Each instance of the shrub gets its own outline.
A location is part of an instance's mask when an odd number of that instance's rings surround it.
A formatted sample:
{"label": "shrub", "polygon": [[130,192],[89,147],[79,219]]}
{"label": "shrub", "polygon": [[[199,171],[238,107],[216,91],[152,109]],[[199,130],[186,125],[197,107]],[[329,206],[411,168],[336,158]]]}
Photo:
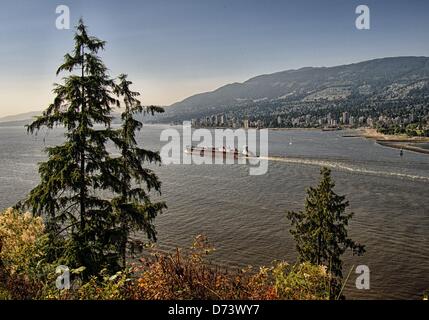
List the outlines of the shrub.
{"label": "shrub", "polygon": [[329,286],[331,277],[326,271],[326,267],[322,266],[316,266],[306,262],[292,266],[280,261],[274,268],[273,272],[275,280],[275,286],[277,295],[279,299],[288,300],[324,300],[329,299]]}
{"label": "shrub", "polygon": [[305,263],[292,267],[282,261],[270,268],[262,267],[254,274],[251,267],[234,272],[206,263],[205,258],[213,249],[209,246],[206,237],[198,236],[190,251],[184,253],[178,248],[174,254],[165,254],[155,253],[151,259],[144,260],[142,274],[137,281],[138,285],[134,298],[139,299],[202,299],[206,300],[215,299],[225,300],[242,299],[246,300],[301,299],[327,299],[329,295],[329,277],[326,272],[326,268]]}
{"label": "shrub", "polygon": [[202,236],[197,236],[190,250],[186,252],[178,248],[174,254],[166,254],[155,252],[152,257],[146,259],[142,259],[143,265],[136,271],[142,275],[137,279],[138,289],[135,296],[136,299],[158,299],[162,300],[169,299],[201,299],[205,300],[218,299],[240,299],[245,298],[248,294],[247,279],[247,275],[245,271],[239,271],[234,274],[228,271],[227,269],[212,265],[205,261],[205,256],[214,250],[209,244],[206,238]]}
{"label": "shrub", "polygon": [[27,299],[34,298],[42,287],[41,275],[43,275],[46,266],[43,262],[45,253],[45,247],[47,238],[44,230],[45,228],[41,217],[33,217],[29,212],[22,214],[10,208],[0,214],[0,278],[2,286],[0,290],[3,298],[20,299]]}
{"label": "shrub", "polygon": [[31,273],[39,260],[43,259],[44,253],[43,247],[44,245],[44,225],[41,217],[33,217],[29,212],[22,214],[10,208],[0,215],[0,259],[3,267],[8,273],[12,275],[16,273]]}
{"label": "shrub", "polygon": [[[107,269],[103,269],[98,276],[93,276],[87,281],[83,283],[79,278],[74,280],[72,287],[68,290],[58,290],[51,288],[43,295],[43,299],[68,300],[121,300],[132,299],[133,286],[129,272],[120,271],[113,275],[114,276],[108,274]],[[74,270],[71,270],[72,275],[79,276]]]}
{"label": "shrub", "polygon": [[68,290],[58,290],[55,285],[56,276],[55,269],[61,262],[49,263],[47,257],[50,248],[47,244],[48,239],[42,219],[34,217],[30,213],[21,214],[11,208],[0,214],[0,299],[112,300],[133,299],[183,299],[224,300],[243,299],[247,300],[296,299],[324,299],[329,291],[326,285],[328,277],[324,268],[306,264],[291,266],[285,263],[278,263],[270,268],[262,267],[256,272],[250,267],[239,270],[233,270],[212,264],[206,259],[214,249],[205,236],[197,236],[189,250],[177,249],[173,254],[154,251],[152,255],[144,259],[136,266],[112,275],[104,268],[99,275],[83,281],[81,277],[84,267],[70,270],[72,288]]}

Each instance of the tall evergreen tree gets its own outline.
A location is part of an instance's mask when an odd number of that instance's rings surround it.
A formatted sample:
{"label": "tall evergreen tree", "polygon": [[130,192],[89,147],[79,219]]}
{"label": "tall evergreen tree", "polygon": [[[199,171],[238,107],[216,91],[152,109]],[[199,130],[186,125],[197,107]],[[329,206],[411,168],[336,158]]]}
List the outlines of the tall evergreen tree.
{"label": "tall evergreen tree", "polygon": [[[87,275],[96,274],[101,268],[107,268],[112,271],[117,270],[124,255],[124,244],[131,229],[144,229],[150,238],[154,238],[155,232],[151,220],[166,206],[162,203],[151,204],[148,192],[138,185],[144,181],[148,189],[160,190],[160,182],[154,173],[142,166],[144,160],[159,162],[159,155],[137,147],[134,132],[141,128],[141,123],[132,119],[134,114],[144,109],[134,97],[138,94],[129,91],[125,77],[121,76],[117,85],[109,75],[107,69],[98,54],[105,46],[105,42],[88,35],[86,25],[80,20],[74,37],[75,45],[72,52],[64,56],[64,62],[58,69],[57,74],[64,72],[70,73],[63,80],[63,84],[55,84],[54,91],[56,96],[53,103],[32,123],[27,128],[29,133],[37,132],[42,126],[51,129],[62,125],[65,129],[65,142],[61,145],[47,148],[48,160],[39,164],[40,184],[33,189],[24,204],[31,208],[34,214],[45,215],[53,244],[59,239],[65,239],[60,248],[52,254],[52,258],[61,256],[63,260],[71,266],[85,266]],[[125,110],[122,116],[122,129],[116,130],[111,127],[113,107],[120,107],[120,97],[124,96]],[[107,144],[110,140],[122,151],[121,156],[115,156],[107,150]],[[133,181],[137,186],[131,188]],[[161,111],[152,107],[151,110]]]}
{"label": "tall evergreen tree", "polygon": [[341,289],[342,279],[343,275],[342,270],[343,263],[340,257],[345,253],[347,249],[351,249],[353,254],[362,255],[365,251],[363,246],[355,242],[348,237],[348,232],[347,228],[349,220],[353,217],[353,213],[346,213],[346,209],[349,205],[344,196],[337,195],[334,191],[335,184],[331,177],[331,171],[327,168],[321,168],[321,181],[317,187],[310,187],[307,191],[307,197],[305,203],[305,210],[298,212],[289,211],[287,215],[291,222],[292,226],[291,233],[294,237],[300,261],[327,266],[328,270],[332,275],[331,290],[330,295],[333,299],[338,295]]}
{"label": "tall evergreen tree", "polygon": [[[164,202],[152,202],[146,190],[139,185],[144,182],[148,191],[155,190],[159,192],[161,184],[158,178],[153,171],[143,167],[142,163],[147,162],[160,163],[161,159],[159,153],[143,149],[138,147],[135,136],[136,131],[140,131],[142,127],[142,123],[135,118],[136,114],[142,114],[160,112],[165,112],[162,108],[154,106],[143,107],[137,97],[141,94],[131,91],[130,86],[132,82],[127,80],[127,75],[121,74],[118,78],[119,82],[114,91],[117,95],[123,98],[124,110],[121,115],[122,123],[121,128],[116,131],[117,135],[112,139],[121,152],[121,157],[114,159],[118,177],[117,190],[118,196],[111,201],[119,220],[119,250],[121,254],[122,262],[122,266],[126,267],[126,246],[130,232],[134,230],[145,230],[149,239],[156,240],[156,234],[155,229],[152,223],[158,212],[167,207]],[[136,187],[133,182],[137,183]]]}

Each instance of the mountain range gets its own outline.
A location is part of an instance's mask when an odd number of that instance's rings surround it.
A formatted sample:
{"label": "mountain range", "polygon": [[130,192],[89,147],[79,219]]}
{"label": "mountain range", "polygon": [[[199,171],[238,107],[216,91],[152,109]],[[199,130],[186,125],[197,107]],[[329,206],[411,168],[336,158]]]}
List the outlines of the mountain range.
{"label": "mountain range", "polygon": [[42,111],[31,111],[33,112],[28,112],[15,115],[8,116],[2,117],[0,119],[0,123],[5,122],[14,122],[25,121],[33,118],[34,117],[42,114]]}
{"label": "mountain range", "polygon": [[307,67],[296,70],[290,70],[269,74],[257,76],[242,83],[234,83],[223,86],[213,91],[194,95],[170,106],[163,118],[179,118],[188,119],[218,112],[224,112],[240,106],[262,102],[285,103],[292,101],[297,102],[323,102],[330,103],[352,99],[358,99],[367,101],[409,99],[416,97],[429,96],[429,57],[390,57],[331,67]]}
{"label": "mountain range", "polygon": [[[234,83],[223,86],[213,91],[194,95],[167,107],[165,113],[151,120],[165,122],[175,120],[187,120],[217,113],[230,111],[236,108],[244,109],[247,105],[264,104],[282,104],[287,107],[287,103],[313,103],[337,103],[343,101],[357,101],[366,103],[374,101],[383,101],[422,98],[429,97],[429,57],[413,57],[393,57],[376,59],[350,64],[331,67],[305,67],[300,69],[283,71],[254,77],[242,83]],[[2,118],[0,118],[0,123],[11,122],[25,122],[41,112],[31,112],[24,114]]]}

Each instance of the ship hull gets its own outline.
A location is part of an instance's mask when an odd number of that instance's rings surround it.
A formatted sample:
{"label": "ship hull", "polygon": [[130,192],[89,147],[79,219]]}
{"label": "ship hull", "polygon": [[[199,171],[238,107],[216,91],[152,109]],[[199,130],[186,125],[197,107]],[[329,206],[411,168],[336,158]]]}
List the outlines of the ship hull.
{"label": "ship hull", "polygon": [[246,155],[241,154],[237,151],[231,150],[221,150],[214,148],[189,147],[185,148],[185,152],[193,155],[197,155],[202,157],[207,156],[216,156],[229,157],[233,157],[235,160],[239,157],[246,157]]}

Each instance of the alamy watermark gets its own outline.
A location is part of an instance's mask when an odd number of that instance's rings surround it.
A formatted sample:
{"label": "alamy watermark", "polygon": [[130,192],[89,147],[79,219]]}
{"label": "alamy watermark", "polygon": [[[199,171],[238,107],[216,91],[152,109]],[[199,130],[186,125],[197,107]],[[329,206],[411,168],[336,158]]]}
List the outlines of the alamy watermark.
{"label": "alamy watermark", "polygon": [[359,265],[358,267],[357,265],[355,272],[358,276],[356,279],[355,284],[357,289],[362,290],[369,290],[370,288],[370,270],[368,266],[366,265]]}
{"label": "alamy watermark", "polygon": [[63,265],[61,265],[56,268],[56,274],[59,274],[57,278],[56,279],[56,288],[59,290],[69,290],[71,287],[70,275],[70,271],[68,267]]}
{"label": "alamy watermark", "polygon": [[[55,11],[58,16],[56,17],[55,25],[58,30],[70,30],[70,10],[69,6],[63,4],[57,6]],[[358,16],[355,21],[355,27],[359,30],[370,30],[370,9],[368,5],[360,5],[356,7],[355,12]]]}
{"label": "alamy watermark", "polygon": [[356,19],[355,21],[355,25],[358,30],[369,30],[370,28],[370,10],[368,6],[366,5],[360,5],[356,7],[355,13],[359,15]]}
{"label": "alamy watermark", "polygon": [[56,7],[56,14],[58,14],[58,17],[56,18],[55,25],[58,30],[69,30],[70,28],[70,8],[66,5],[60,5]]}
{"label": "alamy watermark", "polygon": [[268,129],[216,129],[210,130],[201,128],[197,129],[192,128],[191,122],[185,121],[180,129],[172,127],[161,131],[160,141],[167,143],[161,148],[161,156],[163,164],[193,164],[197,165],[206,164],[247,164],[249,167],[249,175],[262,175],[268,172]]}

